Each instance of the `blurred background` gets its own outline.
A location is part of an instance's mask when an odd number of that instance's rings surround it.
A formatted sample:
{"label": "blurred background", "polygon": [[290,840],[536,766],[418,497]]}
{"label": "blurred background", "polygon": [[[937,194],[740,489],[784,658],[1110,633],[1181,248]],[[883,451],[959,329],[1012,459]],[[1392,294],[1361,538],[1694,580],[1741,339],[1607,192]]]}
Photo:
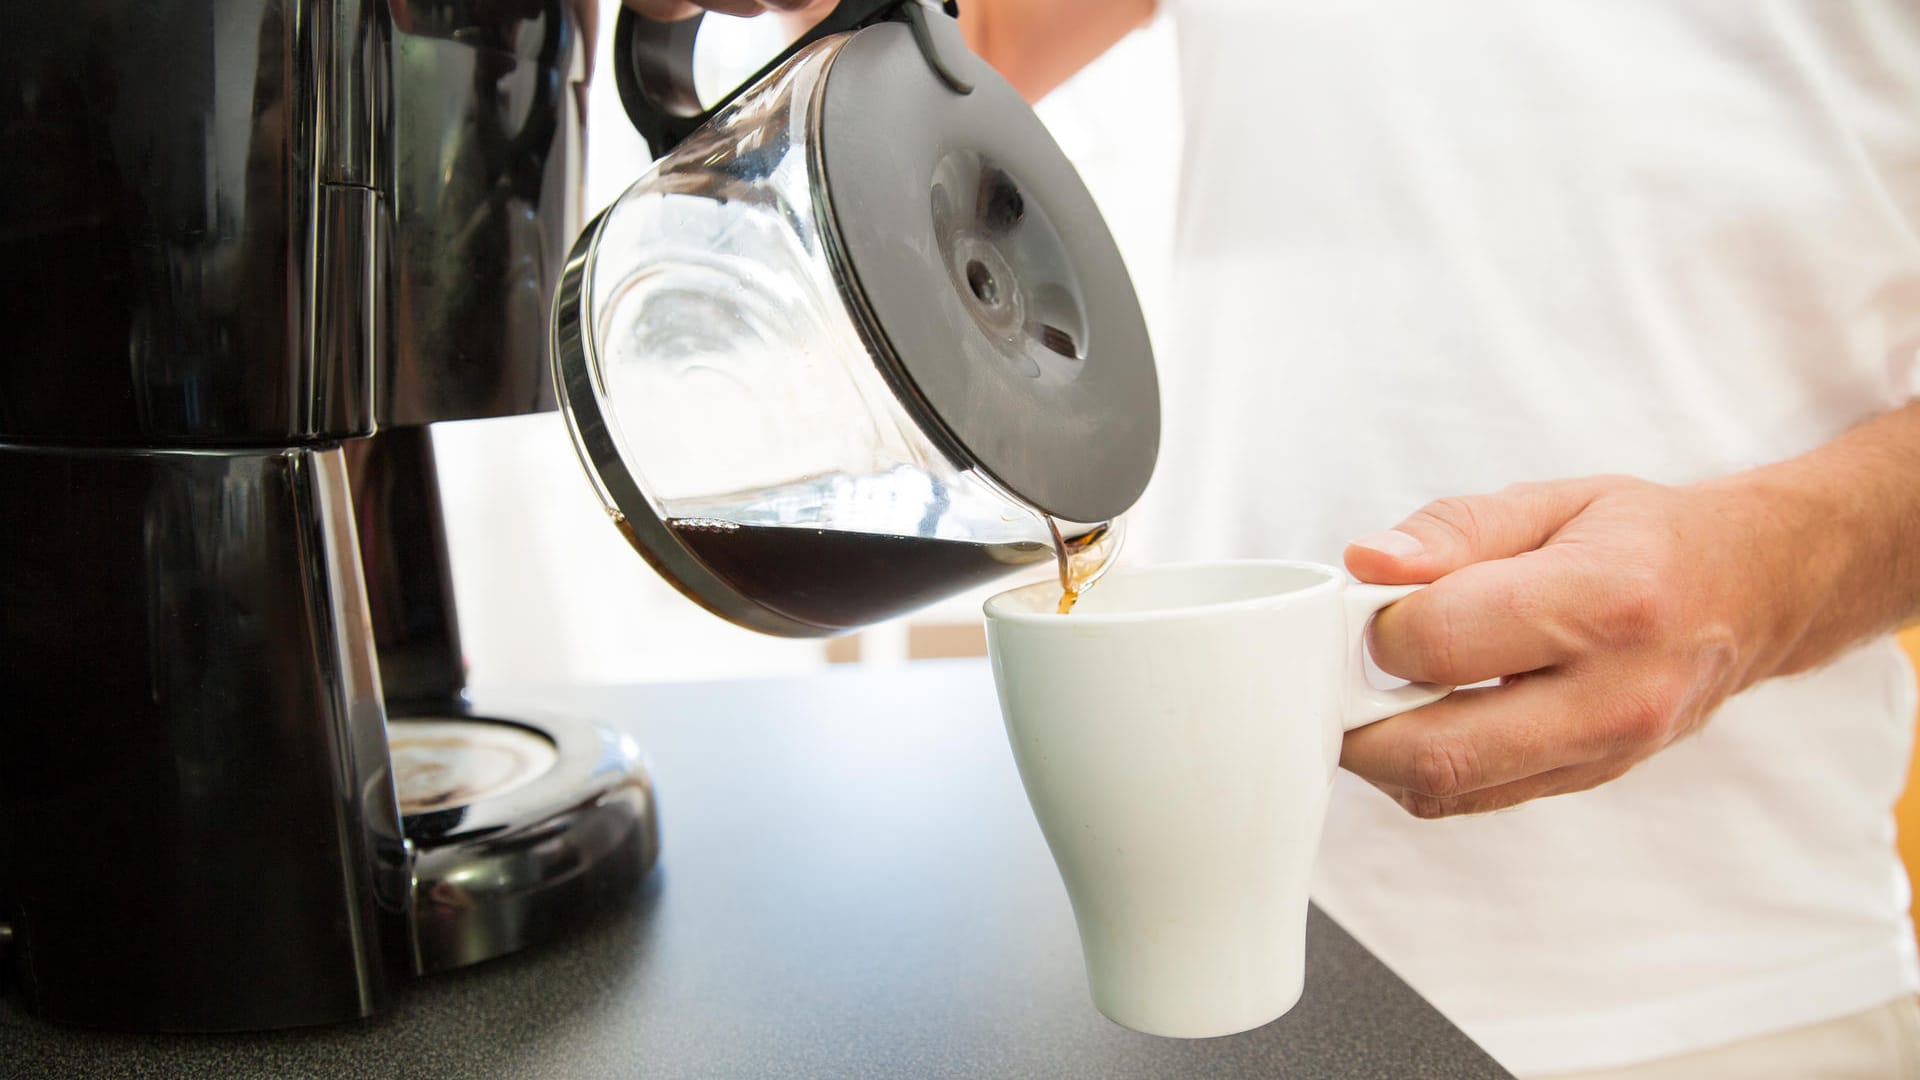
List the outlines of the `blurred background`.
{"label": "blurred background", "polygon": [[[559,414],[440,424],[434,427],[463,642],[473,687],[559,683],[616,683],[798,673],[832,663],[891,664],[914,658],[984,654],[978,606],[985,594],[964,596],[851,637],[822,642],[775,639],[738,629],[688,602],[656,575],[613,529],[581,470]],[[1040,104],[1038,111],[1092,190],[1123,252],[1156,339],[1157,361],[1164,368],[1179,361],[1167,343],[1166,299],[1180,126],[1171,26],[1163,19],[1139,31]],[[610,74],[611,9],[604,13],[587,110],[586,214],[598,213],[647,169],[650,155],[628,123]],[[776,19],[741,20],[709,15],[696,60],[703,97],[718,96],[734,72],[750,72],[780,48],[785,30]],[[1122,558],[1129,563],[1148,557],[1135,536]]]}

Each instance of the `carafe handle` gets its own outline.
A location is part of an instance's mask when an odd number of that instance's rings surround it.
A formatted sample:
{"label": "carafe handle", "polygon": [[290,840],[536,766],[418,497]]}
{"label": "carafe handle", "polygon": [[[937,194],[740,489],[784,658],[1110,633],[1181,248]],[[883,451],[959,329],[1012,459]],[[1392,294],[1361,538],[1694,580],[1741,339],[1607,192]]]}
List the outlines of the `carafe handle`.
{"label": "carafe handle", "polygon": [[[693,77],[695,43],[703,15],[668,23],[649,19],[623,6],[616,19],[613,47],[615,82],[628,116],[656,159],[665,155],[746,90],[805,47],[829,35],[854,30],[885,20],[899,18],[910,22],[931,66],[960,94],[971,90],[940,57],[939,36],[929,32],[927,0],[841,0],[834,10],[755,73],[708,109],[701,106]],[[947,0],[940,6],[948,17],[958,16],[956,0]]]}

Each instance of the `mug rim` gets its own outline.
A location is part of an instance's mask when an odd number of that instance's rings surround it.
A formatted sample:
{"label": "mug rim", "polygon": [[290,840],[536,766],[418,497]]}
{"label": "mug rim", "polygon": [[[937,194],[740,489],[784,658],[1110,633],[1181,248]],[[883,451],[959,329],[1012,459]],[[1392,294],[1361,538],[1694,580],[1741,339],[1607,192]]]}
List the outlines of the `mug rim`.
{"label": "mug rim", "polygon": [[1108,579],[1171,575],[1223,568],[1307,570],[1319,575],[1322,580],[1305,586],[1238,599],[1122,612],[1077,612],[1064,617],[1049,609],[1026,611],[1005,610],[1012,598],[1023,593],[1060,590],[1058,580],[1036,582],[1002,591],[985,600],[981,608],[986,621],[1035,625],[1053,621],[1063,628],[1162,621],[1251,610],[1344,587],[1349,581],[1348,575],[1332,565],[1306,560],[1257,559],[1222,559],[1113,569]]}

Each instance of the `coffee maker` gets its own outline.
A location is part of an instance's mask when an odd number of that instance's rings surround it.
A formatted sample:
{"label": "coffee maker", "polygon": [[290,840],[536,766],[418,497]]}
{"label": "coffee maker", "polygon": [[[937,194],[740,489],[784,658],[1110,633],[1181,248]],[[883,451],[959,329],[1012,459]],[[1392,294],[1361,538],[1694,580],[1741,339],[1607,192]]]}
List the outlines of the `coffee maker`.
{"label": "coffee maker", "polygon": [[33,1012],[62,1023],[135,1030],[215,1031],[325,1024],[378,1012],[395,980],[482,960],[533,943],[630,894],[659,852],[652,790],[636,747],[617,731],[575,718],[476,716],[467,700],[429,424],[560,408],[609,517],[663,576],[712,612],[767,633],[823,636],[897,613],[1032,562],[1099,549],[1146,483],[1158,446],[1152,355],[1130,282],[1090,195],[1015,91],[963,47],[956,24],[929,0],[849,0],[741,90],[708,107],[691,90],[693,23],[646,24],[624,11],[614,40],[623,101],[661,161],[583,231],[579,201],[589,0],[79,0],[9,7],[1,17],[0,352],[0,966]]}
{"label": "coffee maker", "polygon": [[480,718],[469,714],[429,423],[552,409],[546,354],[548,299],[580,220],[585,9],[559,0],[234,0],[142,4],[12,5],[1,19],[0,304],[0,810],[0,951],[30,1010],[57,1021],[99,1027],[196,1031],[277,1028],[361,1017],[380,1009],[394,977],[474,962],[536,940],[629,892],[657,850],[650,790],[635,747],[617,734],[577,720]]}

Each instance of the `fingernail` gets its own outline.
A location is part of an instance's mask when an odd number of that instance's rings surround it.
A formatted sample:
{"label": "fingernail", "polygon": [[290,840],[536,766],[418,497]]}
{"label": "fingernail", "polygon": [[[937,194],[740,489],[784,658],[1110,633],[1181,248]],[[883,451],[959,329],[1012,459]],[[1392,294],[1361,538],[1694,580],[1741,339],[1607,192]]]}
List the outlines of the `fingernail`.
{"label": "fingernail", "polygon": [[1416,537],[1398,530],[1390,530],[1364,536],[1351,542],[1351,546],[1369,549],[1396,559],[1409,559],[1417,557],[1424,553],[1424,546]]}

